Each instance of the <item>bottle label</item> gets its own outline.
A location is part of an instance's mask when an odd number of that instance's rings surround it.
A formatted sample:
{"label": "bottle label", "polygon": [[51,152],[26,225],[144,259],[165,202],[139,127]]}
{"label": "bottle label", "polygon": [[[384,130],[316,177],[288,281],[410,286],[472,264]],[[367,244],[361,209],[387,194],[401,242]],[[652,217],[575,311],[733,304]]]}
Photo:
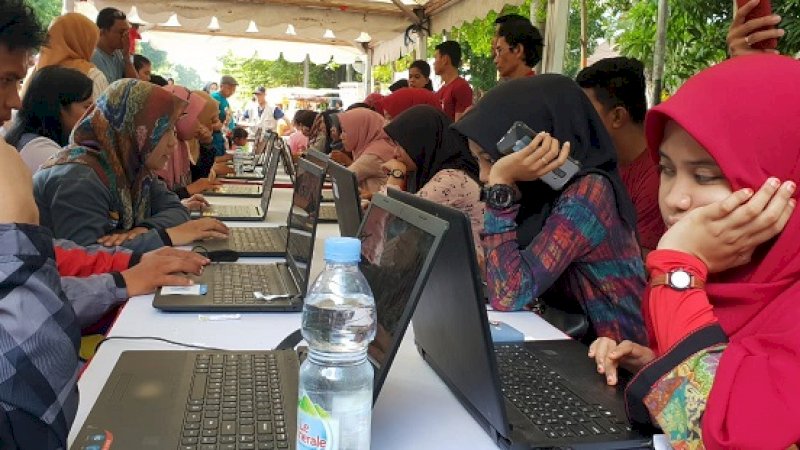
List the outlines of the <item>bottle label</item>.
{"label": "bottle label", "polygon": [[301,394],[298,407],[297,450],[337,450],[338,446],[332,430],[333,426],[333,419],[327,411],[319,405],[313,402],[305,392]]}

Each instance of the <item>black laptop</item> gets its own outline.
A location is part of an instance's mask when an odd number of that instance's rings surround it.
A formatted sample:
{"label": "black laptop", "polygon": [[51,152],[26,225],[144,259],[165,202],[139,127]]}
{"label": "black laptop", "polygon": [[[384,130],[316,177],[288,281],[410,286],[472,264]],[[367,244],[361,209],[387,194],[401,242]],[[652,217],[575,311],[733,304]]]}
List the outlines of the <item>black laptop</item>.
{"label": "black laptop", "polygon": [[275,141],[278,137],[273,133],[265,137],[255,141],[253,145],[254,151],[250,154],[236,156],[245,160],[241,172],[230,173],[220,178],[222,179],[247,180],[258,180],[263,179],[266,175],[265,171],[259,170],[259,166],[265,166],[268,161],[267,155],[273,150]]}
{"label": "black laptop", "polygon": [[338,222],[341,236],[350,237],[355,237],[362,219],[362,212],[360,196],[356,174],[345,167],[331,160],[328,164],[328,173],[331,177],[332,189],[332,193],[334,198]]}
{"label": "black laptop", "polygon": [[469,220],[466,215],[458,211],[397,190],[389,190],[390,196],[448,221],[450,226],[413,319],[415,339],[419,352],[465,407],[501,448],[566,448],[623,449],[652,447],[652,437],[631,429],[627,420],[622,389],[607,386],[603,378],[596,373],[596,365],[587,356],[588,348],[575,340],[533,341],[505,344],[493,344],[491,337]]}
{"label": "black laptop", "polygon": [[[230,234],[227,239],[205,241],[195,243],[208,251],[212,251],[228,249],[236,251],[242,257],[284,257],[286,246],[286,226],[279,227],[229,227]],[[352,234],[342,236],[355,237],[361,220],[360,209],[356,210],[352,205],[348,206],[342,202],[342,215],[349,226],[353,226]],[[294,190],[293,203],[306,205],[318,200],[305,197],[317,191],[316,186],[312,189]],[[317,176],[317,183],[322,186],[322,169],[305,172],[303,176]],[[302,165],[298,164],[298,171],[305,171],[310,166],[319,167],[306,160]],[[291,214],[296,211],[293,207],[290,211],[290,216],[287,221],[291,219]],[[275,156],[275,165],[277,165],[277,153],[273,152]],[[304,178],[309,184],[312,180]],[[345,184],[344,191],[349,189]],[[337,202],[336,207],[340,207]]]}
{"label": "black laptop", "polygon": [[[303,157],[318,165],[327,169],[330,159],[328,155],[319,151],[308,149],[303,155]],[[334,202],[333,192],[323,188],[322,195],[322,203]],[[328,183],[332,181],[330,173],[328,171],[325,181]]]}
{"label": "black laptop", "polygon": [[[169,288],[162,288],[157,291],[153,303],[153,307],[167,311],[216,311],[246,312],[297,311],[301,310],[308,282],[317,226],[316,216],[319,206],[319,197],[323,170],[307,161],[300,161],[298,172],[298,181],[294,190],[293,201],[285,232],[285,262],[264,264],[213,263],[205,268],[202,275],[193,278],[196,286],[206,286],[206,293],[193,292],[168,295]],[[230,237],[226,240],[204,242],[197,245],[209,250],[225,242],[236,242]],[[266,228],[252,228],[252,230],[270,230],[275,233],[281,233],[278,227]]]}
{"label": "black laptop", "polygon": [[[127,351],[122,353],[71,447],[72,450],[116,450],[291,449],[295,448],[299,361],[294,349],[250,352],[188,351]],[[374,292],[381,336],[370,345],[368,355],[374,369],[374,400],[376,400],[407,328],[447,226],[443,221],[385,197],[375,198],[365,221],[362,240],[364,247],[382,252],[369,259],[364,256],[363,271]],[[403,252],[394,252],[396,241],[407,241],[412,238],[415,245],[405,247]],[[395,280],[403,282],[388,289],[383,288]]]}
{"label": "black laptop", "polygon": [[278,153],[272,151],[266,155],[268,161],[265,170],[265,176],[263,181],[261,201],[259,205],[226,205],[212,204],[201,211],[191,213],[193,217],[213,217],[221,220],[236,221],[263,221],[266,216],[271,198],[279,157]]}

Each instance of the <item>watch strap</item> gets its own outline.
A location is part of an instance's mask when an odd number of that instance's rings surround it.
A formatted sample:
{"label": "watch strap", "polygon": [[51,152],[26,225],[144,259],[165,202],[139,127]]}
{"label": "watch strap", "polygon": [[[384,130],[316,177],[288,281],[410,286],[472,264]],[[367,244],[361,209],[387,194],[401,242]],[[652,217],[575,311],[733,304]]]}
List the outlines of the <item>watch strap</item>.
{"label": "watch strap", "polygon": [[[650,285],[652,287],[667,286],[672,287],[670,284],[670,278],[671,272],[667,272],[662,274],[651,276]],[[690,283],[686,290],[691,289],[703,289],[705,286],[705,281],[696,276],[689,273],[690,279]]]}

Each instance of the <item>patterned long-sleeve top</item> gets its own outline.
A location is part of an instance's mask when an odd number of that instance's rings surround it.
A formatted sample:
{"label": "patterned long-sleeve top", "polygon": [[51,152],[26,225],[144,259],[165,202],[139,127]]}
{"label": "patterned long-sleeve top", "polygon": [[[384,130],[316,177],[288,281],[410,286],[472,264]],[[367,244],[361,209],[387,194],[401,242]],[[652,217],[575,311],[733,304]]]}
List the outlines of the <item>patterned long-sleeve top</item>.
{"label": "patterned long-sleeve top", "polygon": [[[658,358],[642,369],[630,383],[626,393],[629,414],[632,421],[645,424],[653,423],[661,428],[675,449],[704,449],[702,437],[702,420],[720,361],[727,346],[727,337],[717,322],[705,291],[698,289],[679,291],[663,286],[652,288],[649,292],[649,309],[652,325],[651,343]],[[706,281],[707,270],[702,261],[688,254],[667,250],[656,250],[647,256],[647,270],[654,275],[666,273],[677,268],[690,272],[698,279]]]}
{"label": "patterned long-sleeve top", "polygon": [[597,335],[611,338],[618,341],[626,339],[643,344],[647,342],[640,306],[645,284],[645,272],[640,250],[633,230],[623,222],[617,211],[613,188],[604,176],[591,174],[575,181],[563,191],[545,222],[543,228],[527,248],[520,250],[517,243],[516,216],[520,206],[515,205],[505,210],[486,209],[482,242],[485,253],[488,288],[492,307],[504,311],[524,309],[545,292],[553,288],[560,297],[570,297],[578,302],[587,316]]}
{"label": "patterned long-sleeve top", "polygon": [[480,234],[483,228],[485,205],[480,199],[481,188],[479,184],[462,170],[452,169],[445,169],[438,172],[418,191],[417,195],[428,200],[454,208],[467,214],[470,220],[474,243],[476,248],[477,255],[481,255],[483,251],[481,245]]}
{"label": "patterned long-sleeve top", "polygon": [[0,351],[4,357],[0,359],[0,410],[5,417],[0,418],[3,423],[0,441],[8,439],[20,450],[65,449],[67,445],[67,434],[77,411],[78,399],[77,383],[79,331],[75,315],[61,288],[56,267],[52,236],[48,230],[40,226],[17,224],[0,224]]}

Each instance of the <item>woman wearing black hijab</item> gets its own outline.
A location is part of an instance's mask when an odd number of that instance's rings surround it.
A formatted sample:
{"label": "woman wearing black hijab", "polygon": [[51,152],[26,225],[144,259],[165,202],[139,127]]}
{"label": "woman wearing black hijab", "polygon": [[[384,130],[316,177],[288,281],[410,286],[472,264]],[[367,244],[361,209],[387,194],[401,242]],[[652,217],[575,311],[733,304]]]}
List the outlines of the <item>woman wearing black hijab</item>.
{"label": "woman wearing black hijab", "polygon": [[[478,179],[478,164],[470,152],[466,139],[457,132],[450,128],[452,121],[440,110],[427,105],[417,105],[398,115],[384,130],[400,147],[396,160],[384,165],[390,182],[401,174],[404,178],[406,170],[411,171],[406,180],[405,190],[437,203],[452,207],[466,213],[471,221],[474,241],[479,255],[483,254],[480,244],[480,233],[483,228],[484,205],[480,200],[480,185]],[[401,171],[393,174],[395,168]]]}
{"label": "woman wearing black hijab", "polygon": [[[492,306],[500,310],[518,310],[534,307],[538,298],[546,294],[549,302],[568,309],[570,304],[578,303],[591,324],[590,334],[647,343],[640,306],[645,284],[645,273],[635,233],[635,210],[619,177],[613,144],[594,108],[579,86],[569,78],[559,75],[540,76],[510,81],[492,90],[453,127],[469,140],[470,150],[478,159],[487,202],[483,237],[489,293]],[[516,120],[541,133],[526,148],[502,158],[496,145]],[[568,154],[580,164],[580,170],[562,190],[554,190],[538,178],[562,165]]]}

